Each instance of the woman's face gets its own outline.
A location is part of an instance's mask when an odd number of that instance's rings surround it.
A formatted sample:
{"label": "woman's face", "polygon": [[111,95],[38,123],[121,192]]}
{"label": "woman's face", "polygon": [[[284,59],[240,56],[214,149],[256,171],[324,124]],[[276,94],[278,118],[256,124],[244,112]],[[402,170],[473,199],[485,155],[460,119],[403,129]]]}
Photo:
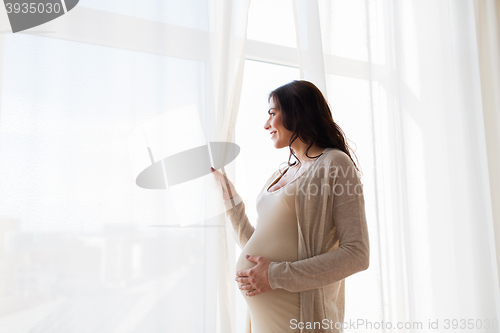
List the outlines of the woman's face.
{"label": "woman's face", "polygon": [[264,129],[270,133],[271,140],[273,140],[274,146],[277,149],[283,148],[288,146],[289,141],[293,133],[289,131],[283,126],[281,114],[281,110],[277,109],[275,105],[272,96],[268,105],[269,106],[268,113],[269,117],[264,126]]}

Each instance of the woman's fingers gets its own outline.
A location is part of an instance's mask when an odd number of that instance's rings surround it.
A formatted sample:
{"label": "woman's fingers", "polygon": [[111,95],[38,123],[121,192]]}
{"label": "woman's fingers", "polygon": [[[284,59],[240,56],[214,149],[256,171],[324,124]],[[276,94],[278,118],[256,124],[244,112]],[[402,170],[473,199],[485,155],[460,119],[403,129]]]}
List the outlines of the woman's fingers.
{"label": "woman's fingers", "polygon": [[247,276],[237,276],[235,279],[237,282],[246,283],[250,282],[249,279],[249,277]]}
{"label": "woman's fingers", "polygon": [[246,296],[254,296],[261,293],[261,291],[254,289],[246,293]]}
{"label": "woman's fingers", "polygon": [[215,177],[219,179],[221,174],[220,172],[212,167],[211,166],[211,171],[214,176]]}
{"label": "woman's fingers", "polygon": [[258,263],[254,267],[246,270],[236,272],[237,276],[235,280],[241,282],[246,284],[244,285],[251,285],[251,287],[246,287],[242,290],[250,290],[245,294],[248,296],[254,296],[267,291],[272,290],[269,283],[269,279],[267,274],[269,265],[270,265],[271,261],[263,256],[251,255],[247,255],[246,258],[248,261]]}
{"label": "woman's fingers", "polygon": [[243,284],[239,286],[240,291],[241,290],[247,290],[246,295],[249,296],[253,296],[261,292],[257,290],[252,287],[251,284]]}
{"label": "woman's fingers", "polygon": [[224,179],[223,174],[219,171],[212,168],[211,167],[211,171],[214,176],[217,180],[224,181]]}
{"label": "woman's fingers", "polygon": [[236,195],[236,191],[234,186],[230,180],[228,179],[226,175],[221,173],[220,171],[216,170],[212,167],[211,166],[211,171],[214,176],[220,183],[222,185],[223,191],[224,200],[228,200],[228,199],[233,197]]}

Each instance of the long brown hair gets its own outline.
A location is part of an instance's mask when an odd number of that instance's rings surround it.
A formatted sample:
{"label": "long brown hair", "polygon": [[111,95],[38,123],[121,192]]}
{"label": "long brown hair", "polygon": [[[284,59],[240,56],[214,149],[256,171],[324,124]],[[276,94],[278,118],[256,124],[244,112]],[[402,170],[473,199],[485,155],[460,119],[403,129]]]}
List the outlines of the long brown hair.
{"label": "long brown hair", "polygon": [[[307,154],[314,143],[321,148],[336,148],[341,150],[349,156],[358,172],[361,173],[357,165],[352,158],[346,136],[340,127],[334,122],[330,108],[322,93],[313,83],[303,80],[295,80],[273,90],[269,95],[268,103],[272,97],[277,108],[281,111],[282,121],[285,128],[293,133],[289,141],[290,157],[289,155],[288,166],[295,166],[297,161],[290,165],[290,159],[292,155],[299,161],[300,161],[294,153],[291,146],[294,141],[299,138],[308,145],[305,153],[308,158],[314,158]],[[353,150],[352,154],[357,158]]]}

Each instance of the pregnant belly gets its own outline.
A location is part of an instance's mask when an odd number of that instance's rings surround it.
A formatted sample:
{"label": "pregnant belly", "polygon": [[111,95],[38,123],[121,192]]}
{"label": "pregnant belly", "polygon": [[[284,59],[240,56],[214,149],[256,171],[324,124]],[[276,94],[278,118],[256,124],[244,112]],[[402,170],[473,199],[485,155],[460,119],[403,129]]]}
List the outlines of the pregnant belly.
{"label": "pregnant belly", "polygon": [[[290,327],[292,318],[299,321],[300,311],[300,304],[299,293],[287,291],[283,289],[277,289],[271,290],[252,296],[245,295],[248,290],[239,289],[246,302],[251,316],[252,328],[252,332],[260,333],[265,332],[297,332]],[[256,230],[246,245],[242,250],[241,254],[236,264],[236,272],[254,267],[256,263],[248,261],[245,257],[247,254],[261,256],[274,262],[293,261],[297,261],[297,241],[293,234],[288,237],[283,237],[283,230],[280,237],[269,238],[272,233],[264,232],[259,232]],[[238,286],[246,283],[237,282]]]}
{"label": "pregnant belly", "polygon": [[[236,271],[245,270],[253,267],[257,264],[246,259],[246,255],[262,256],[267,259],[274,262],[280,262],[287,261],[292,262],[297,260],[297,234],[283,229],[280,234],[275,233],[270,230],[259,230],[257,229],[242,250],[236,264]],[[273,237],[273,235],[278,235],[280,236]]]}

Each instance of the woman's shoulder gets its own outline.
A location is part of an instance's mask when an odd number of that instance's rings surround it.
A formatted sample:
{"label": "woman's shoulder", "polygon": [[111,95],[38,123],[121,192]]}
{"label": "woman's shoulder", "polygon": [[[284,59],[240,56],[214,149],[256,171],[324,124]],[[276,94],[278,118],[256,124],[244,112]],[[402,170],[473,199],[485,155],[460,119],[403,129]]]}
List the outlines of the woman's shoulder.
{"label": "woman's shoulder", "polygon": [[359,177],[358,171],[354,163],[349,155],[343,151],[339,149],[335,148],[327,148],[323,153],[322,157],[314,167],[314,168],[309,175],[309,178],[328,178],[340,176],[345,177]]}
{"label": "woman's shoulder", "polygon": [[326,148],[324,152],[324,157],[321,164],[326,165],[333,165],[350,166],[354,166],[354,164],[350,156],[343,151],[337,148]]}

